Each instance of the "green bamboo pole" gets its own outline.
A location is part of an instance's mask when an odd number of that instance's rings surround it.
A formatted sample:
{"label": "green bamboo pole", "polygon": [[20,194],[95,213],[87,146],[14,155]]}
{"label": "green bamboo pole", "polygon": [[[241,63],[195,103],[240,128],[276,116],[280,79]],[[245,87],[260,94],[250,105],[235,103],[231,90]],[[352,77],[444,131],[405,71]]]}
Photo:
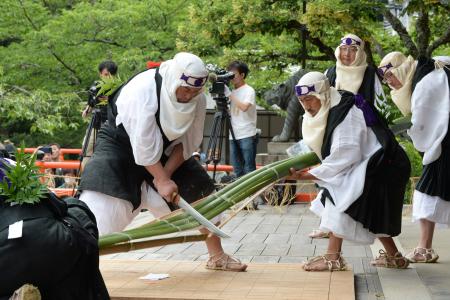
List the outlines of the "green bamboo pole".
{"label": "green bamboo pole", "polygon": [[[211,195],[205,199],[206,204],[198,210],[209,219],[219,214],[238,202],[243,200],[264,186],[268,185],[281,178],[289,174],[289,170],[292,166],[297,169],[303,169],[307,167],[312,166],[320,162],[317,156],[313,152],[308,154],[288,159],[274,163],[269,166],[253,172],[249,175],[254,174],[251,176],[245,176],[229,185],[224,192]],[[99,247],[103,248],[114,244],[126,242],[136,239],[171,233],[191,229],[199,226],[198,222],[194,221],[190,216],[185,220],[176,220],[169,218],[165,220],[148,224],[138,228],[103,236],[99,239]],[[171,219],[175,222],[181,221],[182,225],[171,224]],[[229,201],[223,201],[223,199],[229,199]]]}

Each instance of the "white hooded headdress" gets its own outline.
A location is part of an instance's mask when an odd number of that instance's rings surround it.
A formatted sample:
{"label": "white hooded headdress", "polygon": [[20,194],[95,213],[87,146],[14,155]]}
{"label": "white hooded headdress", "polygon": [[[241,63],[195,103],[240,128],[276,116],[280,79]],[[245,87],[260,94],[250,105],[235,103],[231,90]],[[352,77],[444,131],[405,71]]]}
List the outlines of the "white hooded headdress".
{"label": "white hooded headdress", "polygon": [[[181,86],[194,87],[186,81],[181,78],[186,77],[196,78],[205,81],[208,75],[208,72],[202,60],[194,54],[182,52],[175,55],[173,59],[165,62],[161,64],[159,71],[162,77],[162,83],[160,101],[160,123],[163,131],[169,140],[174,140],[182,136],[187,131],[194,121],[196,108],[199,97],[202,97],[202,93],[187,103],[181,103],[177,101],[176,90]],[[203,88],[201,86],[197,88]]]}
{"label": "white hooded headdress", "polygon": [[299,79],[297,86],[315,86],[314,91],[308,92],[307,95],[312,95],[320,99],[321,103],[321,107],[317,114],[313,116],[306,110],[303,116],[302,131],[303,141],[317,154],[320,159],[322,159],[321,152],[325,130],[327,125],[327,120],[330,108],[334,107],[339,103],[341,96],[337,90],[330,86],[328,79],[323,73],[317,72],[309,72]]}
{"label": "white hooded headdress", "polygon": [[402,87],[399,89],[391,89],[391,96],[393,101],[399,109],[404,116],[411,114],[411,106],[412,84],[412,80],[416,69],[417,63],[412,56],[407,57],[400,52],[391,52],[384,57],[380,63],[380,67],[383,71],[385,73],[389,71],[402,83]]}
{"label": "white hooded headdress", "polygon": [[[364,76],[365,71],[367,67],[366,56],[364,49],[364,41],[357,36],[353,34],[347,34],[341,39],[341,43],[335,50],[335,56],[337,60],[336,65],[336,81],[335,85],[337,89],[342,90],[346,90],[356,94],[361,86]],[[340,58],[340,47],[346,45],[351,45],[357,48],[355,59],[349,66],[343,64]]]}

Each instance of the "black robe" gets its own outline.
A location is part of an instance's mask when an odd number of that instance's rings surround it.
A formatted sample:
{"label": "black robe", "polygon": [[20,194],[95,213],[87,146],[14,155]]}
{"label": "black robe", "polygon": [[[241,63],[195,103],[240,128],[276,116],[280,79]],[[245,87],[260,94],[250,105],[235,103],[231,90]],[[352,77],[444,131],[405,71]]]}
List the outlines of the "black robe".
{"label": "black robe", "polygon": [[[4,198],[0,198],[0,299],[9,299],[13,292],[24,284],[29,283],[38,287],[44,300],[77,300],[81,299],[92,300],[110,299],[99,269],[98,232],[94,216],[84,203],[74,198],[67,198],[63,201],[51,193],[38,204],[27,204],[11,206],[4,202]],[[10,224],[23,220],[22,238],[7,239]]]}
{"label": "black robe", "polygon": [[[375,99],[375,78],[377,75],[376,68],[370,65],[368,65],[364,73],[363,80],[359,89],[358,94],[362,95],[364,99],[374,105]],[[330,82],[331,86],[335,87],[336,81],[336,65],[326,70],[326,75]]]}
{"label": "black robe", "polygon": [[[382,148],[373,154],[368,163],[367,168],[364,188],[362,194],[345,212],[354,220],[361,223],[363,227],[375,234],[385,234],[391,236],[395,236],[401,233],[401,223],[404,194],[409,178],[411,169],[408,157],[391,132],[388,128],[386,122],[377,111],[374,106],[364,101],[364,105],[363,111],[367,122],[366,114],[364,110],[368,110],[375,122],[369,126],[373,131]],[[335,128],[344,120],[348,113],[355,103],[355,97],[352,93],[341,91],[342,95],[342,99],[338,105],[330,109],[321,152],[324,159],[330,154],[333,133]],[[322,201],[324,203],[326,196],[333,202],[332,197],[328,191],[324,189]]]}
{"label": "black robe", "polygon": [[[416,186],[416,190],[421,192],[430,196],[437,196],[445,201],[450,201],[450,125],[450,121],[449,123],[447,133],[441,144],[442,150],[440,157],[433,162],[423,167],[422,174]],[[434,61],[435,60],[423,57],[419,57],[415,73],[413,77],[412,90],[414,90],[418,82],[419,82],[428,74],[435,70]],[[447,76],[449,86],[450,88],[450,72],[448,69],[444,69]]]}

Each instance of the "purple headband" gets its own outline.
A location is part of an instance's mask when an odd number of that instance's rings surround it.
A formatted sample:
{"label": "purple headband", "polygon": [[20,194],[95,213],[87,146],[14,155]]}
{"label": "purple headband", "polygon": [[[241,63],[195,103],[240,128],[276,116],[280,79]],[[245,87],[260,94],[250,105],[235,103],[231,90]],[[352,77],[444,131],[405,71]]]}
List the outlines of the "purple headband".
{"label": "purple headband", "polygon": [[341,40],[341,44],[339,45],[355,45],[360,46],[361,44],[361,42],[349,37],[345,38],[342,38]]}
{"label": "purple headband", "polygon": [[298,97],[309,94],[311,92],[316,92],[314,84],[312,85],[296,85],[295,88],[295,92],[297,96]]}
{"label": "purple headband", "polygon": [[204,86],[207,80],[208,76],[204,77],[195,77],[186,75],[183,73],[180,78],[180,79],[184,81],[190,86],[199,88]]}
{"label": "purple headband", "polygon": [[388,63],[387,65],[382,66],[377,69],[378,74],[379,74],[383,79],[386,73],[389,69],[393,68],[393,67],[392,63]]}

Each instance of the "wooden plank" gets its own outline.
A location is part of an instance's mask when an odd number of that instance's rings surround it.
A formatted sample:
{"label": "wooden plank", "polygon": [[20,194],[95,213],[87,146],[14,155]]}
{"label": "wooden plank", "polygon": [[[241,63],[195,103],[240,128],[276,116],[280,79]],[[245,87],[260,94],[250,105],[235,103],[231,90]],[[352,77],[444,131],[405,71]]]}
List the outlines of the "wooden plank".
{"label": "wooden plank", "polygon": [[[112,299],[121,300],[168,299],[268,299],[273,300],[280,299],[351,300],[355,299],[353,274],[352,270],[343,272],[307,272],[302,269],[300,264],[264,264],[250,263],[247,272],[238,273],[208,270],[204,268],[204,262],[180,261],[114,260],[102,259],[100,263],[101,270]],[[138,278],[149,273],[168,273],[170,278],[159,281],[145,281]]]}

